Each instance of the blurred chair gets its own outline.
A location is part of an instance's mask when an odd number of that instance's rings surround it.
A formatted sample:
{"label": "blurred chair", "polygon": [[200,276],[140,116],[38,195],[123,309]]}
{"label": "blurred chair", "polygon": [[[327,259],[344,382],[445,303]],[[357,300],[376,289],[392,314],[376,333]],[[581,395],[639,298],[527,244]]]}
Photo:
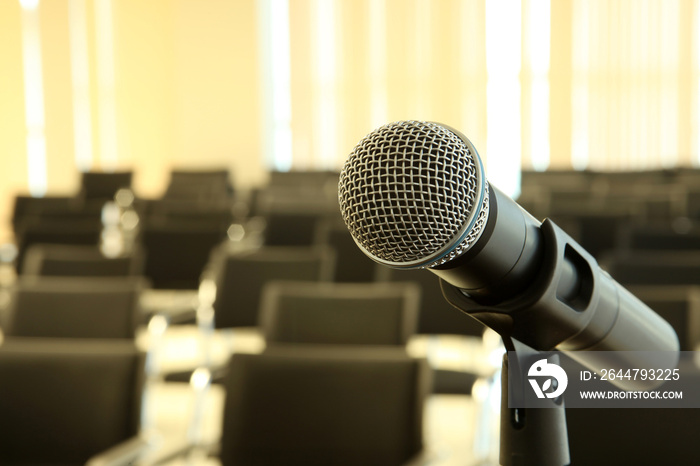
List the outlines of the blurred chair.
{"label": "blurred chair", "polygon": [[347,228],[340,218],[336,219],[327,219],[319,223],[316,238],[317,244],[324,244],[333,248],[336,255],[336,264],[334,276],[334,281],[339,282],[371,282],[376,281],[378,264],[366,256],[359,248],[353,239]]}
{"label": "blurred chair", "polygon": [[672,224],[658,225],[630,225],[620,231],[619,240],[619,248],[633,250],[662,250],[666,251],[675,250],[700,251],[700,227],[688,223],[682,225],[680,229]]}
{"label": "blurred chair", "polygon": [[138,242],[144,251],[144,274],[151,282],[154,289],[190,289],[194,290],[198,288],[202,272],[209,259],[212,250],[226,238],[226,228],[217,223],[213,225],[206,224],[202,225],[194,222],[186,221],[168,221],[164,222],[144,222],[141,228]]}
{"label": "blurred chair", "polygon": [[[14,339],[3,343],[0,349],[0,461],[7,466],[36,464],[67,465],[81,465],[92,459],[93,464],[130,464],[149,448],[149,441],[139,433],[144,375],[144,357],[131,342],[108,342],[32,339],[28,341]],[[108,459],[114,462],[99,462]]]}
{"label": "blurred chair", "polygon": [[291,171],[274,171],[270,172],[269,177],[268,186],[276,188],[306,189],[318,191],[322,191],[328,189],[337,189],[339,172],[333,171],[311,170],[295,170]]}
{"label": "blurred chair", "polygon": [[700,285],[700,252],[664,251],[612,251],[600,258],[600,264],[614,279],[625,286],[636,285]]}
{"label": "blurred chair", "polygon": [[96,200],[105,202],[113,200],[115,195],[119,189],[132,187],[133,171],[124,171],[122,172],[83,172],[81,176],[81,185],[79,195],[80,198],[86,201]]}
{"label": "blurred chair", "polygon": [[388,345],[405,346],[416,329],[420,291],[418,285],[411,283],[328,283],[315,282],[277,281],[266,284],[263,292],[260,321],[267,345],[284,344],[345,345]]}
{"label": "blurred chair", "polygon": [[264,244],[267,246],[310,246],[314,244],[318,224],[320,219],[316,214],[292,213],[269,213],[265,215]]}
{"label": "blurred chair", "polygon": [[632,221],[634,216],[624,208],[604,210],[605,201],[598,212],[567,212],[563,210],[559,213],[552,213],[551,217],[554,222],[564,228],[575,230],[574,234],[569,234],[595,258],[600,258],[605,252],[616,249],[619,231]]}
{"label": "blurred chair", "polygon": [[21,278],[11,291],[9,306],[3,311],[2,328],[6,339],[17,337],[29,337],[99,339],[134,339],[138,325],[145,323],[138,304],[141,292],[147,286],[142,279],[82,278],[78,279],[61,277],[53,278]]}
{"label": "blurred chair", "polygon": [[378,280],[394,282],[414,282],[420,287],[420,301],[417,334],[428,336],[426,354],[434,370],[434,392],[446,394],[471,394],[472,387],[478,376],[469,370],[440,368],[440,349],[443,343],[443,336],[452,335],[468,338],[481,338],[486,327],[474,318],[460,311],[447,302],[442,293],[438,277],[426,270],[401,270],[381,266],[378,270]]}
{"label": "blurred chair", "polygon": [[[633,465],[689,465],[700,464],[700,451],[697,447],[697,425],[700,418],[700,412],[693,408],[609,408],[593,409],[579,408],[566,410],[569,444],[572,464],[604,466]],[[684,387],[697,387],[700,382],[700,373],[694,361],[685,359],[683,355],[679,365]],[[684,353],[691,358],[694,353]]]}
{"label": "blurred chair", "polygon": [[400,282],[413,282],[419,285],[421,293],[417,333],[425,335],[456,335],[476,337],[481,337],[485,329],[484,325],[465,313],[460,311],[447,302],[442,293],[439,278],[427,270],[402,270],[380,267],[378,274],[379,281]]}
{"label": "blurred chair", "polygon": [[142,211],[142,217],[145,223],[153,223],[157,222],[166,223],[208,225],[214,227],[219,227],[225,231],[234,222],[234,217],[231,202],[227,200],[223,201],[219,200],[210,202],[189,200],[158,199],[147,201],[145,207]]}
{"label": "blurred chair", "polygon": [[28,218],[32,218],[53,213],[74,212],[79,206],[79,201],[75,198],[71,196],[53,196],[35,197],[27,195],[15,195],[12,217],[12,223],[14,231],[20,229],[22,222]]}
{"label": "blurred chair", "polygon": [[231,358],[225,382],[226,398],[220,450],[222,464],[291,465],[375,465],[388,466],[405,464],[423,453],[423,410],[430,385],[430,372],[424,361],[411,358],[399,351],[374,349],[345,351],[333,347],[324,349],[288,348],[281,352],[270,351],[262,355],[236,354]]}
{"label": "blurred chair", "polygon": [[250,251],[228,251],[225,244],[213,254],[211,266],[205,275],[216,284],[216,296],[214,302],[214,327],[219,329],[241,327],[256,327],[259,323],[259,314],[262,291],[265,284],[274,280],[331,281],[334,264],[334,255],[330,249],[321,247],[308,248],[300,247],[265,247]]}
{"label": "blurred chair", "polygon": [[143,273],[143,255],[139,249],[132,250],[129,254],[116,257],[106,257],[96,246],[43,244],[34,244],[26,253],[22,269],[24,275],[49,276],[73,276],[100,277],[137,276]]}
{"label": "blurred chair", "polygon": [[218,201],[226,199],[232,199],[234,193],[234,189],[230,178],[230,173],[228,169],[216,169],[212,170],[172,170],[170,176],[170,180],[163,197],[165,199],[198,201],[203,202]]}
{"label": "blurred chair", "polygon": [[99,217],[92,219],[69,219],[51,218],[47,219],[35,218],[23,221],[15,235],[17,244],[18,252],[16,260],[16,266],[18,273],[22,273],[24,258],[27,251],[32,245],[41,244],[84,245],[99,247],[103,227]]}
{"label": "blurred chair", "polygon": [[700,286],[631,286],[627,288],[654,311],[667,321],[673,328],[678,336],[681,351],[695,351],[700,341]]}

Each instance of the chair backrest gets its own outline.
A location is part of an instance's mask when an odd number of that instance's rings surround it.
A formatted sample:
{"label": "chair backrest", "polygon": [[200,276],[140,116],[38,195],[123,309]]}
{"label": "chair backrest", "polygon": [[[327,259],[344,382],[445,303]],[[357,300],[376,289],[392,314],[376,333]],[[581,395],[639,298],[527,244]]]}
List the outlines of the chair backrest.
{"label": "chair backrest", "polygon": [[212,260],[216,263],[211,272],[217,285],[217,295],[214,303],[216,328],[248,327],[257,326],[262,292],[264,284],[274,280],[331,281],[334,264],[334,255],[330,249],[319,247],[310,248],[300,247],[264,247],[256,250],[243,252],[228,252],[223,248],[215,253],[220,255]]}
{"label": "chair backrest", "polygon": [[700,228],[693,227],[686,231],[677,231],[670,225],[657,226],[643,225],[630,225],[620,231],[620,247],[632,250],[673,250],[700,251]]}
{"label": "chair backrest", "polygon": [[417,333],[427,335],[449,334],[480,337],[483,333],[485,326],[473,318],[460,311],[447,302],[442,293],[439,278],[427,270],[401,270],[381,266],[378,270],[378,280],[383,281],[403,281],[416,283],[420,286],[421,294]]}
{"label": "chair backrest", "polygon": [[700,343],[700,286],[629,286],[629,290],[669,323],[678,335],[681,351],[695,351]]}
{"label": "chair backrest", "polygon": [[132,342],[97,342],[93,341],[14,339],[5,341],[0,348],[0,462],[4,465],[52,464],[84,464],[89,457],[137,434],[138,430],[144,379],[144,358]]}
{"label": "chair backrest", "polygon": [[137,326],[142,322],[139,304],[140,295],[145,286],[144,281],[136,278],[93,278],[39,277],[35,279],[27,278],[18,281],[12,290],[10,302],[3,320],[3,331],[6,337],[26,337],[108,339],[134,339]]}
{"label": "chair backrest", "polygon": [[310,246],[314,244],[316,233],[320,219],[319,215],[308,213],[286,213],[277,212],[265,214],[264,244],[267,246]]}
{"label": "chair backrest", "polygon": [[219,224],[211,225],[207,224],[203,225],[188,221],[180,222],[168,221],[163,223],[157,222],[144,224],[140,232],[139,243],[143,249],[145,259],[144,274],[151,282],[154,289],[197,289],[203,270],[209,259],[212,250],[224,240],[226,235],[226,228]]}
{"label": "chair backrest", "polygon": [[284,343],[363,345],[406,345],[410,337],[415,334],[420,300],[420,288],[413,283],[332,283],[287,281],[289,282],[271,282],[264,287],[261,310],[261,324],[267,344]]}
{"label": "chair backrest", "polygon": [[30,247],[25,256],[22,269],[24,275],[55,276],[72,276],[105,277],[132,276],[141,275],[143,268],[143,257],[138,247],[127,256],[107,257],[96,246],[73,245],[37,244]]}
{"label": "chair backrest", "polygon": [[397,350],[343,350],[331,348],[311,350],[297,347],[278,352],[269,351],[261,355],[237,354],[232,356],[225,382],[226,397],[221,446],[222,464],[291,465],[370,465],[393,466],[403,464],[422,449],[423,406],[430,388],[429,370],[425,361],[411,358]]}
{"label": "chair backrest", "polygon": [[[612,408],[590,409],[566,409],[568,436],[572,464],[604,466],[631,465],[682,465],[700,464],[700,450],[697,446],[697,433],[698,413],[696,409],[666,408]],[[697,387],[700,382],[700,372],[693,361],[683,360],[686,355],[692,359],[692,353],[683,353],[679,365],[684,387]]]}
{"label": "chair backrest", "polygon": [[700,252],[662,251],[616,251],[604,255],[599,261],[602,267],[609,272],[612,277],[625,286],[632,285],[700,285]]}
{"label": "chair backrest", "polygon": [[334,276],[334,281],[339,282],[371,282],[376,280],[379,265],[364,254],[359,248],[353,239],[342,219],[338,218],[326,219],[319,223],[316,240],[318,244],[324,244],[333,248],[336,254],[336,266]]}
{"label": "chair backrest", "polygon": [[28,217],[35,217],[47,214],[65,213],[74,211],[78,207],[78,202],[74,197],[64,196],[53,196],[35,197],[27,195],[15,195],[12,219],[13,228],[17,231],[23,222]]}
{"label": "chair backrest", "polygon": [[97,247],[100,241],[102,230],[102,226],[99,217],[91,219],[35,218],[22,222],[21,226],[16,232],[18,247],[18,254],[16,260],[17,271],[21,273],[26,252],[32,245],[41,244],[86,245]]}
{"label": "chair backrest", "polygon": [[169,183],[163,197],[167,199],[173,199],[207,201],[214,201],[232,198],[234,190],[231,179],[230,173],[228,169],[222,168],[223,169],[203,170],[172,170]]}
{"label": "chair backrest", "polygon": [[118,190],[124,188],[130,188],[132,184],[133,171],[125,171],[123,172],[83,172],[81,179],[81,187],[80,194],[82,198],[88,200],[92,199],[109,200],[113,199]]}

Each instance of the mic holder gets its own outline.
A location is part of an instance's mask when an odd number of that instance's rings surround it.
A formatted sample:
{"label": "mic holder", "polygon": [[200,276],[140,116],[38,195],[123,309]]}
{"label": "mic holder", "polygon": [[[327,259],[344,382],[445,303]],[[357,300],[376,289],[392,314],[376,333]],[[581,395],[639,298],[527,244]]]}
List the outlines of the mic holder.
{"label": "mic holder", "polygon": [[[532,361],[532,357],[540,352],[512,338],[504,337],[503,341],[507,351],[503,358],[501,377],[500,445],[500,464],[504,466],[564,466],[570,464],[570,454],[568,440],[565,407],[562,397],[551,400],[552,406],[539,408],[509,408],[508,403],[508,393],[512,390],[520,392],[526,388],[522,383],[523,378],[509,379],[509,366],[514,365],[520,374],[524,361]],[[549,361],[557,364],[559,359],[557,354],[549,357]]]}

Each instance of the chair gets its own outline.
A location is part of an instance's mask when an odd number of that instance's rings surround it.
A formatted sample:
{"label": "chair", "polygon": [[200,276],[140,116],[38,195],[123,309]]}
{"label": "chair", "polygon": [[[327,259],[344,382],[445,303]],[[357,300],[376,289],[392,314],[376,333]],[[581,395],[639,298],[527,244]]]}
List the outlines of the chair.
{"label": "chair", "polygon": [[0,463],[8,466],[38,464],[82,465],[92,458],[99,465],[96,456],[113,447],[112,453],[120,452],[124,455],[123,460],[108,464],[129,464],[150,445],[139,433],[144,375],[144,357],[131,342],[112,341],[108,342],[30,339],[12,339],[3,343],[0,351]]}
{"label": "chair", "polygon": [[30,247],[25,256],[22,268],[24,275],[47,276],[72,276],[103,277],[134,276],[141,275],[143,270],[143,256],[137,248],[128,255],[116,257],[106,257],[96,246],[37,244]]}
{"label": "chair", "polygon": [[418,285],[411,283],[335,283],[280,281],[266,284],[263,292],[260,321],[267,344],[362,345],[390,345],[405,346],[416,329],[420,291]]}
{"label": "chair", "polygon": [[2,327],[6,338],[25,337],[100,339],[134,339],[137,327],[145,320],[141,314],[138,304],[141,292],[146,286],[143,280],[138,279],[68,278],[63,277],[53,278],[42,277],[37,279],[31,278],[20,279],[11,291],[10,303],[2,318]]}
{"label": "chair", "polygon": [[662,251],[613,251],[601,257],[600,264],[612,277],[625,286],[632,285],[700,285],[700,252]]}
{"label": "chair", "polygon": [[[572,464],[604,466],[631,465],[683,465],[700,464],[700,451],[697,447],[697,426],[700,419],[700,411],[692,408],[609,408],[593,409],[579,408],[566,410],[569,444]],[[685,354],[692,358],[692,353],[681,353],[680,372],[683,378],[683,387],[697,387],[700,382],[700,372],[693,361],[682,361]]]}
{"label": "chair", "polygon": [[216,283],[216,295],[214,303],[214,328],[257,327],[259,322],[259,313],[262,291],[265,284],[274,280],[331,281],[334,257],[332,251],[327,248],[279,247],[265,247],[250,251],[230,252],[223,246],[212,255],[211,266],[205,275]]}
{"label": "chair", "polygon": [[700,341],[700,287],[679,285],[681,286],[633,286],[627,287],[630,291],[669,323],[678,335],[681,351],[695,351]]}
{"label": "chair", "polygon": [[370,259],[360,250],[343,222],[339,219],[327,219],[319,223],[316,240],[317,244],[324,244],[333,248],[336,254],[336,266],[334,276],[334,281],[339,282],[371,282],[376,281],[378,264]]}
{"label": "chair", "polygon": [[232,183],[230,179],[230,174],[228,169],[215,169],[213,170],[172,170],[169,183],[163,196],[164,199],[171,199],[205,201],[204,202],[228,199],[232,199],[234,191]]}
{"label": "chair", "polygon": [[417,334],[428,336],[427,356],[434,368],[434,392],[444,394],[471,394],[472,387],[477,378],[475,374],[467,371],[442,368],[436,368],[439,364],[436,360],[440,345],[445,335],[455,335],[460,337],[481,338],[486,328],[483,324],[472,317],[460,311],[447,302],[443,296],[438,277],[425,270],[401,270],[381,266],[378,270],[378,281],[400,282],[404,281],[416,283],[420,288],[420,299]]}
{"label": "chair", "polygon": [[66,212],[74,211],[78,207],[78,202],[74,197],[66,196],[52,196],[36,197],[25,195],[15,195],[12,219],[13,229],[17,232],[24,220],[42,215],[47,213]]}
{"label": "chair", "polygon": [[226,238],[226,228],[218,224],[211,225],[207,224],[202,225],[187,221],[182,222],[170,221],[163,222],[145,222],[141,230],[137,244],[141,245],[145,255],[144,274],[151,282],[154,289],[197,289],[202,272],[209,259],[212,250]]}
{"label": "chair", "polygon": [[18,252],[16,259],[16,266],[18,273],[22,273],[24,256],[31,245],[40,244],[85,245],[97,247],[101,241],[102,226],[101,221],[97,218],[79,219],[43,218],[34,218],[23,221],[16,233]]}
{"label": "chair", "polygon": [[306,348],[288,348],[281,352],[269,351],[262,355],[236,354],[232,356],[224,383],[226,394],[220,450],[222,464],[251,465],[375,465],[388,466],[404,464],[423,451],[423,408],[430,386],[430,372],[424,361],[411,358],[399,351],[388,350],[346,351],[335,348],[310,350]]}
{"label": "chair", "polygon": [[269,213],[264,216],[266,223],[264,233],[264,244],[267,246],[312,246],[315,242],[315,236],[319,220],[319,216],[315,214],[297,213]]}
{"label": "chair", "polygon": [[148,201],[143,212],[143,218],[146,223],[163,222],[169,222],[179,224],[191,224],[217,226],[225,230],[233,223],[234,217],[231,202],[228,200],[206,201],[162,199]]}
{"label": "chair", "polygon": [[132,187],[133,171],[124,171],[122,172],[83,172],[81,176],[81,185],[79,197],[85,200],[93,200],[108,201],[112,200],[119,189]]}
{"label": "chair", "polygon": [[682,232],[676,230],[670,225],[657,226],[645,225],[631,225],[620,232],[620,248],[634,250],[675,250],[700,251],[700,229],[696,226]]}
{"label": "chair", "polygon": [[438,277],[426,270],[402,270],[380,267],[378,274],[378,281],[401,282],[413,282],[419,285],[421,292],[421,297],[417,333],[425,335],[456,335],[482,337],[485,327],[482,323],[455,308],[444,299]]}

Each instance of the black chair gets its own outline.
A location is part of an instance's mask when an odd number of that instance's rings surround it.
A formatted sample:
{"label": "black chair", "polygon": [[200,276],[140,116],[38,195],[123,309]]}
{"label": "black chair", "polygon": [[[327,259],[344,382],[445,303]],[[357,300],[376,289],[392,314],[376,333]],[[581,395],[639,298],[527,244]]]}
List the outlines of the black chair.
{"label": "black chair", "polygon": [[81,176],[81,185],[79,197],[87,201],[91,200],[108,201],[113,200],[115,195],[119,189],[129,189],[132,185],[133,171],[123,171],[121,172],[83,172]]}
{"label": "black chair", "polygon": [[619,247],[622,249],[639,250],[660,250],[669,251],[673,250],[688,251],[700,251],[700,229],[696,226],[692,226],[686,230],[679,231],[670,224],[665,225],[630,225],[620,231]]}
{"label": "black chair", "polygon": [[602,267],[609,272],[612,277],[625,286],[634,285],[700,285],[700,252],[664,251],[613,251],[603,256],[599,261]]}
{"label": "black chair", "polygon": [[71,276],[100,277],[137,276],[143,274],[143,256],[137,248],[127,255],[115,257],[106,257],[96,246],[37,244],[30,247],[25,256],[23,267],[23,274],[29,276]]}
{"label": "black chair", "polygon": [[145,320],[141,314],[139,306],[139,298],[146,284],[139,279],[81,278],[50,278],[42,277],[37,279],[31,278],[20,279],[13,287],[9,305],[3,314],[2,325],[5,338],[26,337],[98,339],[134,339],[137,327]]}
{"label": "black chair", "polygon": [[18,231],[25,219],[49,214],[71,212],[75,211],[79,206],[79,201],[75,198],[71,196],[53,196],[35,197],[27,195],[15,195],[12,217],[12,223],[14,231]]}
{"label": "black chair", "polygon": [[390,345],[405,346],[411,336],[415,334],[420,294],[418,286],[412,283],[327,283],[315,282],[279,281],[266,284],[263,293],[260,322],[268,346],[272,344]]}
{"label": "black chair", "polygon": [[378,273],[379,281],[402,282],[413,282],[419,285],[421,292],[421,297],[417,333],[425,335],[456,335],[481,337],[485,329],[484,325],[468,315],[455,308],[444,299],[438,277],[426,270],[402,270],[380,267]]}
{"label": "black chair", "polygon": [[317,191],[321,191],[330,187],[328,186],[337,188],[339,172],[334,171],[312,170],[294,170],[285,172],[279,171],[274,171],[270,172],[269,177],[268,186],[275,188],[304,189],[312,189]]}
{"label": "black chair", "polygon": [[[579,408],[566,410],[569,443],[572,465],[616,466],[621,465],[689,465],[700,464],[700,451],[697,447],[697,438],[696,429],[700,419],[700,410],[691,408],[604,408],[596,409]],[[686,387],[697,387],[700,382],[700,372],[694,362],[681,360],[680,370]]]}
{"label": "black chair", "polygon": [[320,218],[316,214],[293,213],[269,213],[264,216],[266,222],[264,232],[264,244],[267,246],[311,246],[315,243],[316,233]]}
{"label": "black chair", "polygon": [[343,222],[339,219],[328,219],[319,223],[316,240],[317,244],[324,244],[330,246],[335,251],[336,257],[336,264],[334,276],[334,281],[339,282],[372,282],[376,280],[377,274],[378,264],[370,259],[360,250]]}
{"label": "black chair", "polygon": [[202,201],[186,200],[159,199],[142,202],[141,216],[146,223],[165,223],[170,222],[178,225],[185,224],[217,226],[224,230],[234,221],[234,217],[231,202],[227,200],[223,201]]}
{"label": "black chair", "polygon": [[189,289],[193,290],[198,288],[202,272],[209,259],[212,250],[226,239],[226,229],[219,224],[199,224],[188,221],[181,222],[168,221],[164,222],[145,222],[140,231],[138,242],[144,251],[144,274],[151,282],[154,289]]}
{"label": "black chair", "polygon": [[216,283],[216,295],[214,303],[214,327],[220,329],[243,327],[256,327],[259,323],[259,313],[262,291],[265,284],[274,280],[331,281],[334,264],[333,252],[327,248],[317,247],[312,248],[294,247],[266,247],[250,251],[227,251],[225,244],[213,254],[211,266],[205,275]]}
{"label": "black chair", "polygon": [[18,252],[16,259],[16,270],[21,274],[25,255],[28,249],[35,244],[51,244],[99,246],[103,226],[98,218],[78,219],[43,218],[34,218],[23,221],[16,233]]}
{"label": "black chair", "polygon": [[[425,270],[402,270],[380,267],[378,271],[378,280],[399,282],[403,281],[416,283],[420,288],[421,296],[417,329],[416,333],[420,335],[427,335],[435,344],[428,344],[428,359],[432,362],[433,355],[429,352],[437,349],[443,335],[454,335],[470,338],[481,338],[486,327],[474,318],[460,311],[447,302],[443,296],[438,277]],[[433,367],[434,371],[434,392],[442,394],[471,394],[472,387],[477,378],[476,374],[464,371]]]}
{"label": "black chair", "polygon": [[163,196],[164,199],[171,199],[197,201],[205,202],[232,199],[234,192],[229,170],[225,169],[201,170],[191,170],[177,169],[171,171],[169,183]]}
{"label": "black chair", "polygon": [[681,351],[695,351],[700,341],[700,287],[679,285],[681,286],[633,286],[627,287],[630,291],[670,324],[678,335]]}
{"label": "black chair", "polygon": [[423,408],[430,385],[429,369],[424,361],[411,358],[400,351],[369,349],[363,352],[357,350],[288,348],[281,352],[270,351],[262,355],[236,354],[231,358],[225,382],[226,398],[220,450],[222,464],[251,465],[375,465],[388,466],[404,464],[423,452]]}
{"label": "black chair", "polygon": [[[130,464],[148,449],[149,442],[139,435],[141,400],[144,383],[144,357],[131,342],[108,342],[32,339],[28,341],[15,339],[4,342],[0,349],[0,463],[8,466],[36,464],[69,465],[82,465],[90,460],[97,464]],[[99,463],[109,458],[115,463]]]}

